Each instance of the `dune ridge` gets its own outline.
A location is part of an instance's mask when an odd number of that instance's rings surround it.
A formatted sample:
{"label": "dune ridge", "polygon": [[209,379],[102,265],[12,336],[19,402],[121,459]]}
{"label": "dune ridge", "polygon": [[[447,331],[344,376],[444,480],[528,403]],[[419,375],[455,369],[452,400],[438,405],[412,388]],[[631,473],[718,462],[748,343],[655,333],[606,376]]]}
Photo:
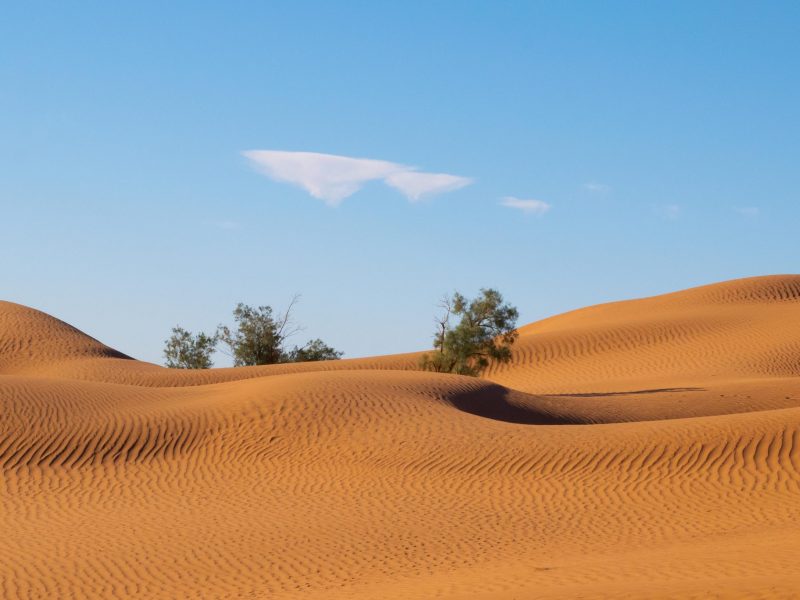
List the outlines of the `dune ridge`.
{"label": "dune ridge", "polygon": [[800,586],[800,278],[785,275],[736,280],[650,298],[606,304],[566,313],[523,327],[511,364],[495,366],[480,379],[415,371],[419,353],[329,362],[187,372],[137,362],[47,315],[12,303],[0,303],[0,463],[4,508],[0,513],[0,595],[4,598],[579,598],[792,598]]}

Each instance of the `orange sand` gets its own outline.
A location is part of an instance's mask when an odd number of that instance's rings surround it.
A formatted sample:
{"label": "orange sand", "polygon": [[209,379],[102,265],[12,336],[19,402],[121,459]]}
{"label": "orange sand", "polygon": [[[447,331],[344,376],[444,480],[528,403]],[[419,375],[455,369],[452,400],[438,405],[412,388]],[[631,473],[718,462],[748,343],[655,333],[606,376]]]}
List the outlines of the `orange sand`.
{"label": "orange sand", "polygon": [[0,493],[0,596],[4,598],[172,598],[445,599],[796,597],[800,592],[800,276],[775,276],[733,281],[647,299],[596,306],[554,317],[522,328],[513,363],[491,370],[484,379],[416,372],[417,354],[320,363],[186,372],[134,361],[46,314],[11,303],[0,303]]}

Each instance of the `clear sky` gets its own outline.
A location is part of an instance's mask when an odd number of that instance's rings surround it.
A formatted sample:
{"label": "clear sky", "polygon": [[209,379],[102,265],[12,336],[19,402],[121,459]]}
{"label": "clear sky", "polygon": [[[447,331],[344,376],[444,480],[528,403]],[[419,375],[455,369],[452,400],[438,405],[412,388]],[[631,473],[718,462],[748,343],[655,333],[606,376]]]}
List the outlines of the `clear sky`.
{"label": "clear sky", "polygon": [[[436,301],[454,288],[471,295],[483,286],[497,287],[520,311],[522,323],[598,302],[643,296],[736,277],[798,271],[800,208],[800,2],[468,2],[4,2],[0,34],[0,297],[41,309],[138,358],[160,363],[163,343],[173,325],[209,330],[228,319],[236,302],[285,306],[295,292],[303,294],[296,315],[310,337],[318,337],[353,356],[416,350],[429,345]],[[318,155],[386,161],[380,164]]]}

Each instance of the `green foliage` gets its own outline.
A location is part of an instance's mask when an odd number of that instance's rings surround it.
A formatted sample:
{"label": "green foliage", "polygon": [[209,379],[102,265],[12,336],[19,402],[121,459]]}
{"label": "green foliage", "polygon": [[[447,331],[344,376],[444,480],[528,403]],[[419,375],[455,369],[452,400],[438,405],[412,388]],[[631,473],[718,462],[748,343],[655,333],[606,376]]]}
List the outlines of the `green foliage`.
{"label": "green foliage", "polygon": [[305,362],[331,360],[336,360],[342,358],[343,352],[338,351],[324,343],[321,339],[315,339],[308,342],[305,346],[301,347],[295,346],[287,355],[287,362]]}
{"label": "green foliage", "polygon": [[233,312],[236,328],[232,330],[226,326],[218,326],[218,337],[229,347],[236,366],[246,366],[270,364],[282,362],[283,346],[284,339],[289,335],[289,310],[277,319],[273,315],[273,309],[269,306],[261,306],[255,308],[239,303]]}
{"label": "green foliage", "polygon": [[[445,297],[441,305],[444,311],[443,315],[437,319],[437,330],[434,337],[435,351],[423,356],[420,362],[420,367],[426,370],[477,376],[492,362],[508,362],[511,357],[511,347],[517,338],[516,323],[519,314],[516,308],[504,302],[501,294],[493,289],[481,289],[478,298],[469,300],[459,293],[455,293],[452,297]],[[453,324],[455,318],[458,322]]]}
{"label": "green foliage", "polygon": [[298,300],[296,296],[284,312],[276,315],[270,306],[261,306],[255,308],[239,303],[233,313],[237,328],[232,330],[226,326],[220,325],[218,329],[218,337],[229,347],[235,366],[247,366],[306,361],[333,360],[341,358],[342,354],[318,339],[313,340],[301,347],[296,346],[288,351],[285,344],[288,338],[298,333],[302,329],[294,325],[291,316],[292,311]]}
{"label": "green foliage", "polygon": [[217,335],[211,336],[201,332],[196,335],[192,334],[179,326],[172,328],[172,335],[165,343],[164,353],[166,366],[170,368],[191,369],[209,369],[212,365],[211,355],[214,351],[217,341]]}

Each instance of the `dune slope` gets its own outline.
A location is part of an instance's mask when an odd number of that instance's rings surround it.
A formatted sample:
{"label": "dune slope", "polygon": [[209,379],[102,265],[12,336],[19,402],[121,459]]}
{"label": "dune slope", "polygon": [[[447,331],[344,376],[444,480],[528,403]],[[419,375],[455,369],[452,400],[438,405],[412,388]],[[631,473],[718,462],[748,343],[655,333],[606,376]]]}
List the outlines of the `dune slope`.
{"label": "dune slope", "polygon": [[727,282],[653,298],[595,306],[523,327],[513,361],[476,379],[414,371],[417,354],[299,365],[178,372],[135,361],[47,315],[10,303],[0,303],[0,467],[3,503],[0,519],[0,598],[621,598],[794,597],[800,586],[800,305],[800,276],[775,276]]}

